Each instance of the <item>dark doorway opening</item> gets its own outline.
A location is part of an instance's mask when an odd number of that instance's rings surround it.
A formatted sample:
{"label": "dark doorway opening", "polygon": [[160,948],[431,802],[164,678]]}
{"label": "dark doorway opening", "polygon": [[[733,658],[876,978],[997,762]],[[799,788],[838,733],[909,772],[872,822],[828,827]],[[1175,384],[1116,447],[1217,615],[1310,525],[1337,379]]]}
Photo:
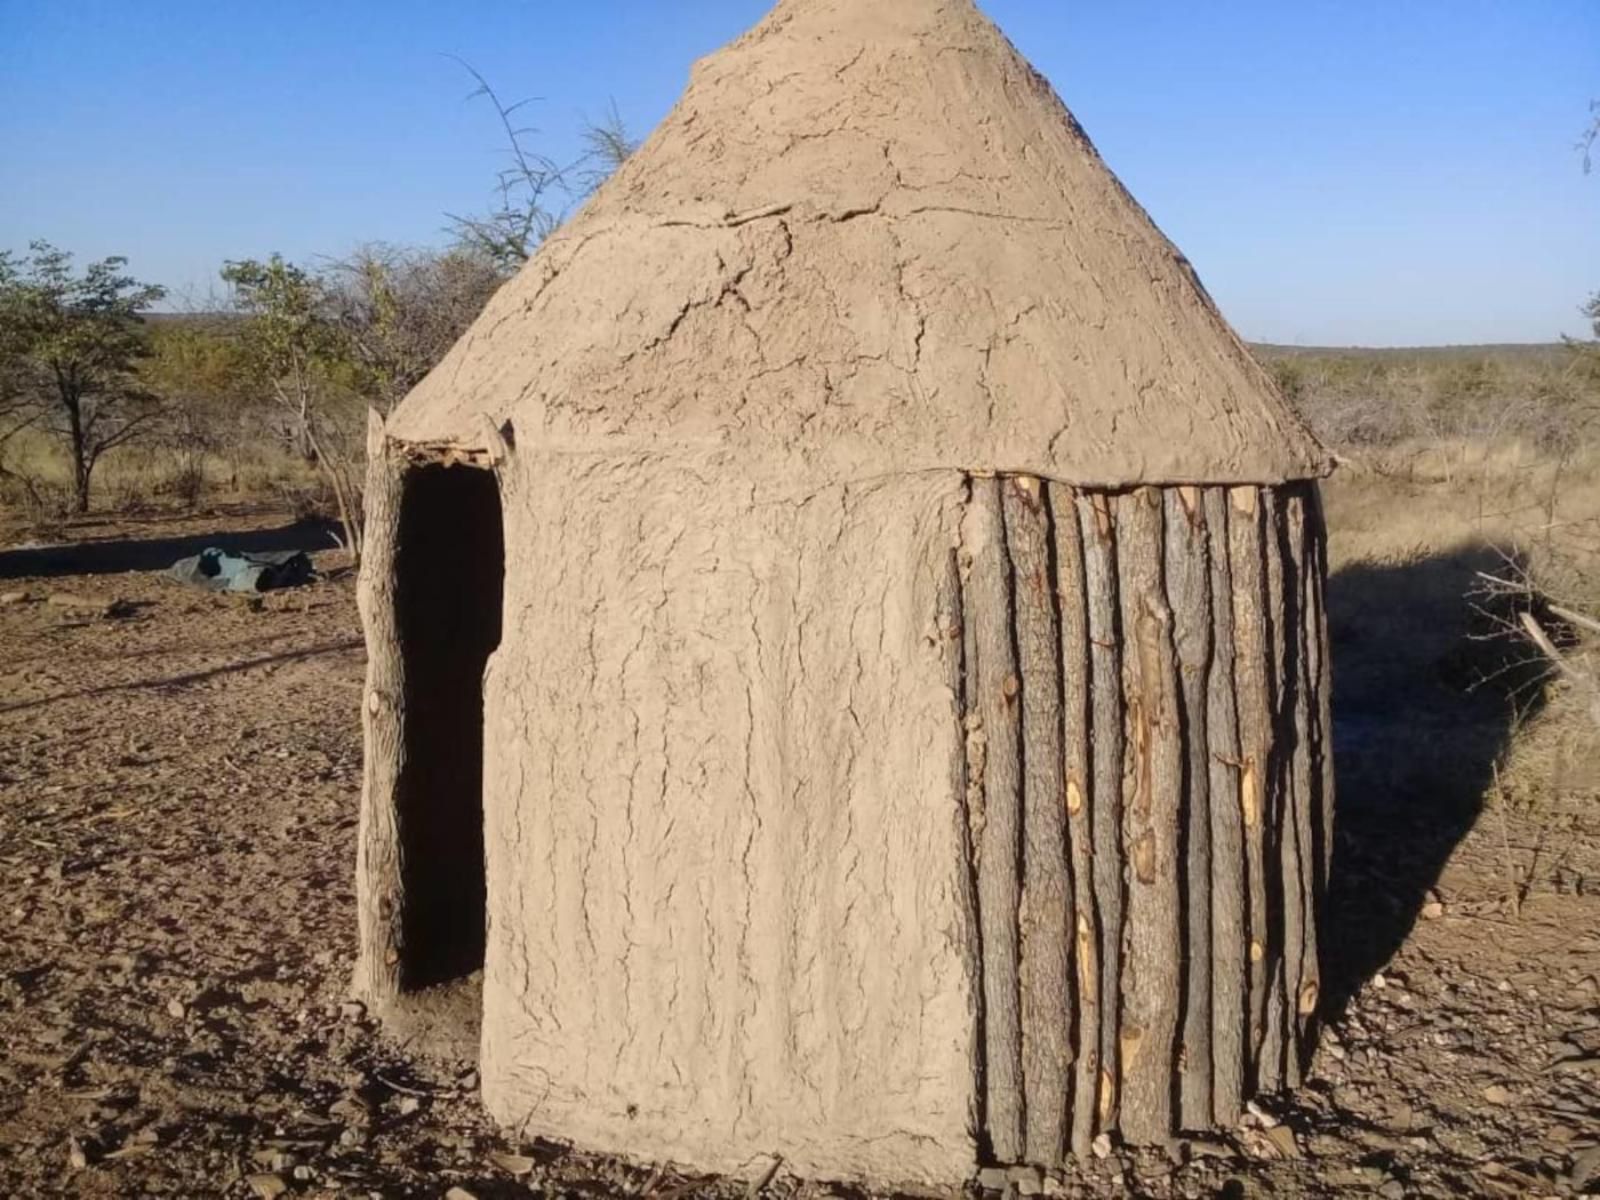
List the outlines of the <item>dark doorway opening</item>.
{"label": "dark doorway opening", "polygon": [[402,883],[400,986],[408,993],[466,979],[483,967],[486,931],[483,786],[483,679],[488,658],[500,641],[504,568],[503,524],[497,481],[493,472],[468,467],[428,465],[407,471],[402,484],[396,559],[396,609],[404,683],[403,755],[396,796]]}

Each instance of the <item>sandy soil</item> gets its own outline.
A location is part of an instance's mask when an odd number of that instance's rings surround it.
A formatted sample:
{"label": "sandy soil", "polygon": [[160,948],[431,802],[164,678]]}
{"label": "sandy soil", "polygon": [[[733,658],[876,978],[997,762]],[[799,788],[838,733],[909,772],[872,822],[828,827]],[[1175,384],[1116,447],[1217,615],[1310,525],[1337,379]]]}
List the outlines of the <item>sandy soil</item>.
{"label": "sandy soil", "polygon": [[[489,1126],[475,1109],[473,1063],[424,1061],[383,1039],[344,995],[354,948],[352,870],[361,751],[358,716],[362,654],[351,579],[337,577],[257,602],[191,592],[161,579],[157,568],[212,541],[325,547],[323,535],[273,514],[230,514],[78,529],[75,549],[0,551],[0,593],[27,595],[0,606],[0,1190],[18,1195],[433,1196],[558,1195],[745,1196],[746,1187],[519,1142]],[[1012,1181],[1024,1193],[1149,1196],[1557,1196],[1600,1187],[1600,810],[1591,798],[1548,796],[1530,804],[1484,803],[1509,729],[1500,697],[1461,691],[1452,649],[1461,615],[1418,604],[1415,570],[1471,573],[1469,554],[1456,561],[1338,572],[1333,589],[1341,822],[1327,935],[1331,1014],[1311,1086],[1228,1136],[1180,1142],[1169,1153],[1113,1151],[1064,1179]],[[846,1195],[849,1189],[795,1181],[778,1168],[768,1194]],[[44,601],[61,594],[125,602],[116,616]]]}

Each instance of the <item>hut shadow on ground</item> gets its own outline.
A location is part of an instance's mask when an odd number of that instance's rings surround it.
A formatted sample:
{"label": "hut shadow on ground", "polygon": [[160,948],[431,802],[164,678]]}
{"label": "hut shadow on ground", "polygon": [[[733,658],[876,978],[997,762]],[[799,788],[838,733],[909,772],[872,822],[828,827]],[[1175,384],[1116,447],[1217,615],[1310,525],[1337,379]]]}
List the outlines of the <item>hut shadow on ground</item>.
{"label": "hut shadow on ground", "polygon": [[1473,608],[1477,572],[1504,572],[1507,562],[1489,545],[1472,543],[1398,562],[1357,561],[1339,568],[1329,581],[1328,603],[1334,677],[1333,715],[1337,795],[1336,831],[1323,954],[1328,1013],[1337,1017],[1353,994],[1391,959],[1413,928],[1450,855],[1475,823],[1492,788],[1496,764],[1514,733],[1517,702],[1527,711],[1540,690],[1514,642],[1486,637],[1493,623]]}
{"label": "hut shadow on ground", "polygon": [[245,530],[224,530],[162,538],[122,538],[81,541],[0,551],[0,579],[112,574],[125,572],[163,570],[179,560],[216,545],[236,553],[258,553],[276,551],[322,551],[334,548],[337,524],[322,519],[307,519],[272,528]]}

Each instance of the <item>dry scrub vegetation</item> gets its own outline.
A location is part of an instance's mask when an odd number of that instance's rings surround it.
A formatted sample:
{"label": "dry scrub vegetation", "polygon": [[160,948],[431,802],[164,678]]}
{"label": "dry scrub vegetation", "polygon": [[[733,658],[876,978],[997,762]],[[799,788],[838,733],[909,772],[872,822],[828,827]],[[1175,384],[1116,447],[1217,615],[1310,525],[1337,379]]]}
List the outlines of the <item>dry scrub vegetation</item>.
{"label": "dry scrub vegetation", "polygon": [[[1461,628],[1419,630],[1418,663],[1452,662],[1460,685],[1504,695],[1518,730],[1497,767],[1500,790],[1530,802],[1544,793],[1600,792],[1600,697],[1593,617],[1600,612],[1600,355],[1591,344],[1401,350],[1306,350],[1263,346],[1258,352],[1292,401],[1343,462],[1326,491],[1334,537],[1333,571],[1412,568],[1405,574],[1419,608],[1426,608],[1429,591],[1460,598]],[[1344,614],[1362,625],[1406,619],[1393,609]],[[1400,594],[1385,601],[1405,606]]]}

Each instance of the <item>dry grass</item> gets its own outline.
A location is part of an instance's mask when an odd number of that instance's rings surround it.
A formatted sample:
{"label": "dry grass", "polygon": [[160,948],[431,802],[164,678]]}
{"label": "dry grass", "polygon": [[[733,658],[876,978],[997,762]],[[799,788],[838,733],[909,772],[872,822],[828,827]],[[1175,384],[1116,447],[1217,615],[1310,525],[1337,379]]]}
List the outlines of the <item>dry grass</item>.
{"label": "dry grass", "polygon": [[[1355,588],[1345,601],[1363,607],[1360,595],[1382,596],[1381,605],[1344,614],[1357,627],[1405,628],[1404,636],[1379,639],[1383,654],[1404,662],[1365,664],[1359,651],[1345,653],[1338,666],[1358,684],[1366,673],[1391,685],[1442,671],[1455,685],[1499,692],[1515,710],[1516,734],[1500,754],[1505,790],[1524,800],[1595,789],[1600,772],[1600,728],[1594,712],[1600,686],[1584,679],[1600,656],[1593,634],[1551,613],[1551,605],[1584,614],[1600,614],[1600,357],[1592,349],[1552,345],[1376,351],[1257,347],[1257,352],[1308,421],[1346,462],[1327,490],[1335,569],[1395,580],[1393,587]],[[1546,627],[1574,668],[1563,673],[1527,636],[1523,611]]]}
{"label": "dry grass", "polygon": [[[1600,793],[1600,734],[1585,687],[1563,676],[1522,634],[1520,612],[1533,611],[1575,661],[1595,650],[1591,634],[1549,616],[1549,601],[1580,612],[1600,612],[1600,447],[1552,455],[1512,438],[1493,444],[1454,439],[1436,444],[1405,443],[1384,449],[1380,461],[1345,467],[1325,488],[1335,578],[1368,580],[1360,587],[1335,588],[1331,613],[1344,652],[1336,664],[1346,696],[1361,710],[1369,693],[1375,708],[1386,707],[1382,691],[1401,680],[1491,694],[1511,706],[1513,733],[1497,758],[1506,797],[1524,805],[1578,793]],[[1443,745],[1440,770],[1448,770],[1455,751]],[[1365,638],[1366,630],[1384,630],[1385,637]],[[1493,586],[1485,574],[1506,581]]]}
{"label": "dry grass", "polygon": [[[325,482],[313,464],[272,443],[259,441],[221,450],[181,450],[155,443],[132,443],[108,455],[95,471],[92,496],[95,509],[125,515],[222,503],[253,501],[279,504],[303,514],[325,515],[332,505]],[[21,479],[0,477],[0,511],[38,537],[61,530],[70,507],[70,466],[57,443],[32,431],[17,436],[6,448],[4,466]]]}

